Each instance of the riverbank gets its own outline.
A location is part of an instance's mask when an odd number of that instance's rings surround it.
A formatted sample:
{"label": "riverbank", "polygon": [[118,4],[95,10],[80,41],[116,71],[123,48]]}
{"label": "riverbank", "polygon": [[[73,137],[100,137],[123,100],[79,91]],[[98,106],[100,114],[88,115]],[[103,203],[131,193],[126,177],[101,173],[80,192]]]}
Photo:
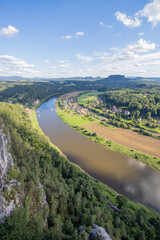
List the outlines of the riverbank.
{"label": "riverbank", "polygon": [[111,141],[126,147],[145,154],[159,158],[160,158],[160,149],[159,151],[160,141],[157,139],[153,138],[139,134],[129,129],[117,128],[116,129],[107,127],[101,124],[95,123],[86,123],[81,126],[87,129],[87,130],[92,132],[96,132],[98,136],[105,138],[107,140],[111,140]]}
{"label": "riverbank", "polygon": [[[133,226],[134,232],[139,230],[139,225],[135,226],[131,222],[135,222],[135,219],[142,215],[145,216],[145,227],[148,223],[152,219],[158,219],[159,215],[154,211],[140,204],[134,202],[121,195],[118,194],[113,190],[108,187],[104,184],[88,176],[81,171],[81,169],[67,161],[67,159],[62,156],[59,161],[58,164],[64,165],[64,162],[68,162],[68,166],[67,163],[63,171],[65,177],[65,172],[69,174],[68,170],[72,165],[72,175],[69,175],[69,178],[64,178],[64,184],[66,180],[67,185],[72,187],[72,182],[75,187],[75,182],[78,181],[83,182],[82,186],[85,191],[86,189],[86,195],[87,193],[91,194],[90,189],[93,189],[93,197],[88,199],[88,196],[87,199],[83,193],[83,197],[81,201],[84,205],[86,199],[89,203],[87,208],[84,210],[88,212],[88,207],[90,210],[90,205],[94,204],[95,217],[93,221],[100,224],[108,224],[106,228],[109,231],[111,231],[112,222],[118,221],[121,222],[122,220],[123,228],[129,225],[128,230],[131,236],[132,224]],[[37,127],[41,131],[36,116],[35,111],[31,120],[34,126],[38,131]],[[101,215],[101,212],[105,214],[106,217],[104,222],[101,216],[99,222],[98,216]],[[114,208],[110,208],[111,205],[117,207],[122,211],[118,212],[115,212]],[[75,193],[75,197],[79,196],[81,189],[82,188],[78,188],[78,194]],[[111,233],[112,239],[122,239],[117,237],[115,237]],[[85,182],[88,181],[89,183],[86,188]],[[75,176],[75,180],[71,178],[73,174]],[[151,230],[155,226],[149,225]],[[103,206],[101,208],[101,202],[103,202]],[[96,189],[98,189],[98,196],[96,190]],[[72,191],[68,192],[71,194]],[[83,211],[80,209],[81,213]],[[148,235],[148,230],[146,230]],[[58,165],[55,166],[58,168]],[[65,188],[68,189],[69,187]],[[52,112],[54,111],[49,111]],[[98,202],[97,200],[98,197]],[[96,208],[95,206],[96,203]],[[66,207],[66,203],[65,204]],[[147,224],[146,223],[147,220]]]}
{"label": "riverbank", "polygon": [[99,136],[96,132],[97,131],[92,132],[86,129],[84,124],[92,123],[96,122],[98,125],[98,121],[97,121],[89,116],[83,116],[73,113],[73,111],[62,111],[59,106],[58,103],[58,99],[56,105],[56,110],[59,117],[66,123],[77,131],[85,136],[86,136],[93,141],[100,144],[113,151],[115,151],[128,156],[144,163],[155,169],[160,170],[160,158],[143,153],[116,143],[110,140],[107,140],[103,137]]}
{"label": "riverbank", "polygon": [[[58,152],[63,158],[65,160],[70,164],[75,167],[75,170],[83,173],[88,176],[88,177],[94,181],[93,184],[99,188],[103,193],[107,200],[108,199],[113,204],[117,205],[117,197],[119,196],[125,199],[124,201],[127,201],[127,205],[128,205],[130,210],[134,210],[133,209],[137,211],[139,209],[143,207],[143,208],[147,210],[150,215],[152,211],[153,215],[154,213],[155,212],[151,209],[150,209],[139,203],[136,203],[130,200],[124,196],[120,194],[119,194],[114,190],[105,184],[100,181],[95,179],[92,177],[87,173],[78,165],[74,163],[70,162],[60,149],[52,143],[51,142],[48,137],[44,134],[40,127],[37,119],[36,112],[35,110],[31,110],[30,120],[31,120],[33,128],[34,128],[38,131],[41,136],[42,134],[44,138],[47,139],[47,140],[51,147],[52,147],[58,151]],[[58,108],[57,103],[56,101],[56,109]],[[80,131],[82,134],[86,136],[83,132]],[[85,120],[80,120],[83,121]],[[94,136],[93,137],[94,139]]]}
{"label": "riverbank", "polygon": [[[33,128],[37,130],[40,135],[41,135],[47,140],[51,147],[52,147],[58,151],[62,156],[66,157],[59,148],[50,142],[49,137],[46,136],[43,132],[39,126],[39,124],[37,118],[36,111],[34,110],[30,110],[30,118],[32,125]],[[43,103],[45,100],[42,102]]]}
{"label": "riverbank", "polygon": [[[37,119],[36,112],[35,110],[31,110],[30,119],[32,123],[32,127],[37,130],[39,134],[43,136],[48,142],[51,147],[58,151],[59,154],[67,160],[69,164],[73,165],[76,169],[78,171],[80,171],[85,174],[90,178],[95,181],[94,183],[101,189],[103,193],[107,198],[108,199],[114,204],[116,204],[116,196],[122,196],[115,191],[103,183],[97,180],[92,177],[79,166],[77,164],[70,162],[64,153],[55,145],[48,139],[50,138],[46,136],[43,132],[39,126],[38,120]],[[140,208],[141,206],[141,204],[137,204],[130,201],[133,206],[131,207],[136,207],[136,209]],[[144,205],[143,207],[147,209]]]}

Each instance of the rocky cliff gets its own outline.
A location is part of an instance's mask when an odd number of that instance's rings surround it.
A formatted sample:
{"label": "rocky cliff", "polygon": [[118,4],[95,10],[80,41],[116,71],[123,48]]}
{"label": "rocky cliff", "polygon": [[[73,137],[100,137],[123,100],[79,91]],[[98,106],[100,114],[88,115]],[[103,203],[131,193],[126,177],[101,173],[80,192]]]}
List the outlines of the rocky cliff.
{"label": "rocky cliff", "polygon": [[90,231],[90,232],[88,240],[112,240],[108,234],[104,229],[103,227],[98,226],[95,224],[94,223],[92,227],[94,228]]}
{"label": "rocky cliff", "polygon": [[6,176],[8,171],[11,166],[13,166],[13,160],[11,155],[8,151],[8,146],[10,142],[10,137],[6,138],[8,137],[3,133],[1,129],[0,130],[0,188],[3,188],[4,184],[5,186],[6,180]]}
{"label": "rocky cliff", "polygon": [[[5,217],[9,216],[14,209],[18,206],[23,206],[23,201],[26,196],[27,192],[26,194],[21,187],[21,185],[17,180],[12,178],[12,176],[8,179],[9,168],[10,169],[14,171],[20,171],[16,169],[15,168],[12,157],[9,152],[11,147],[11,143],[10,136],[3,133],[3,132],[0,128],[0,222],[3,222]],[[37,214],[39,210],[40,207],[43,211],[43,207],[44,208],[48,209],[49,207],[46,199],[46,195],[43,186],[39,181],[36,187],[35,185],[35,193],[33,197],[29,207],[31,214]],[[44,225],[47,226],[47,219],[44,219]],[[39,201],[36,200],[38,195],[39,197]]]}
{"label": "rocky cliff", "polygon": [[19,194],[19,185],[20,185],[18,181],[14,179],[12,179],[8,182],[7,178],[7,174],[9,169],[14,166],[12,157],[8,150],[9,150],[10,142],[10,137],[5,135],[1,129],[0,130],[0,222],[2,222],[5,217],[10,215],[10,213],[14,210],[16,206],[20,205],[20,201],[22,196],[22,194]]}

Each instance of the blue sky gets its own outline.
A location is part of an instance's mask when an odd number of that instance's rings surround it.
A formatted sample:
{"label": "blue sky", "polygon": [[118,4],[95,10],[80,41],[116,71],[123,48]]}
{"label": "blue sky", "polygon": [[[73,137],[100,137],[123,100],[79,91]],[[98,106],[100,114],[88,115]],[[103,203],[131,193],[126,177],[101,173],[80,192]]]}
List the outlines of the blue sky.
{"label": "blue sky", "polygon": [[25,1],[19,0],[0,0],[0,76],[12,76],[19,75],[25,77],[51,77],[96,76],[106,77],[111,74],[122,74],[129,76],[160,77],[160,0],[80,0],[29,0]]}

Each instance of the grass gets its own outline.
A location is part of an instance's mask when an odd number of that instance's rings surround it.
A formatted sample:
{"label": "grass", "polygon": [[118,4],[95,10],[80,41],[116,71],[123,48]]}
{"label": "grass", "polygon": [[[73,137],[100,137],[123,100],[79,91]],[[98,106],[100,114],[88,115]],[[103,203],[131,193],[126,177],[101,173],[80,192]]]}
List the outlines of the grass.
{"label": "grass", "polygon": [[160,134],[160,129],[158,128],[153,128],[146,126],[145,125],[141,123],[140,126],[146,130],[147,130],[154,133]]}
{"label": "grass", "polygon": [[82,116],[78,114],[76,114],[71,110],[66,112],[62,111],[61,110],[57,108],[57,113],[60,118],[69,125],[72,126],[76,126],[74,125],[80,126],[86,123],[95,122],[99,122],[95,120],[89,116]]}
{"label": "grass", "polygon": [[36,111],[34,110],[30,110],[30,119],[32,123],[32,127],[37,130],[39,134],[43,135],[47,140],[49,142],[50,146],[57,150],[60,154],[64,156],[64,155],[58,147],[51,143],[49,139],[43,132],[39,126],[38,119],[37,121]]}
{"label": "grass", "polygon": [[99,98],[97,98],[97,97],[99,93],[97,92],[91,92],[83,94],[78,97],[78,103],[80,104],[87,105],[89,101],[94,101]]}
{"label": "grass", "polygon": [[[155,169],[160,170],[160,158],[159,158],[145,154],[116,143],[114,142],[101,137],[94,133],[87,130],[83,127],[80,126],[83,125],[83,124],[91,122],[91,121],[90,117],[86,117],[75,114],[71,111],[68,112],[62,111],[59,109],[58,104],[56,104],[56,108],[58,116],[66,123],[73,128],[85,136],[86,136],[91,139],[91,140],[104,146],[108,149],[115,151],[128,156],[144,163]],[[100,123],[101,122],[97,120],[97,121],[92,119],[92,121]]]}
{"label": "grass", "polygon": [[[33,128],[38,129],[36,130],[40,131],[39,125],[36,115],[36,111],[34,110],[30,110],[30,119],[32,123]],[[42,130],[41,131],[42,133]]]}

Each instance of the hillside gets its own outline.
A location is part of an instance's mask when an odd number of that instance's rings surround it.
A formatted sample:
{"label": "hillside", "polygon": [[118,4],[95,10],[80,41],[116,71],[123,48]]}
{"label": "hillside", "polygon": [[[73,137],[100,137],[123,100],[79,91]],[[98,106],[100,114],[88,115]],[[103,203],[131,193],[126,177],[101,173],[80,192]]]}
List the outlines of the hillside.
{"label": "hillside", "polygon": [[114,88],[123,87],[135,86],[136,85],[136,81],[134,81],[125,77],[124,75],[111,75],[108,77],[100,80],[97,82],[103,84],[107,87],[110,88],[110,87]]}
{"label": "hillside", "polygon": [[[2,131],[7,137],[14,164],[9,167],[7,174],[7,183],[11,184],[12,179],[18,182],[17,187],[11,191],[5,191],[5,189],[1,189],[1,194],[8,202],[16,200],[17,192],[20,197],[18,206],[9,217],[6,218],[5,222],[0,224],[0,239],[17,239],[88,239],[88,234],[93,223],[103,227],[113,239],[145,239],[144,236],[148,239],[158,239],[160,234],[158,226],[160,223],[160,216],[153,211],[139,205],[133,203],[124,197],[117,194],[106,186],[91,178],[63,157],[48,141],[48,140],[41,132],[34,129],[26,111],[21,106],[4,103],[0,103],[0,127]],[[121,209],[120,213],[108,207],[106,200]],[[78,234],[78,229],[82,225],[85,230]]]}

